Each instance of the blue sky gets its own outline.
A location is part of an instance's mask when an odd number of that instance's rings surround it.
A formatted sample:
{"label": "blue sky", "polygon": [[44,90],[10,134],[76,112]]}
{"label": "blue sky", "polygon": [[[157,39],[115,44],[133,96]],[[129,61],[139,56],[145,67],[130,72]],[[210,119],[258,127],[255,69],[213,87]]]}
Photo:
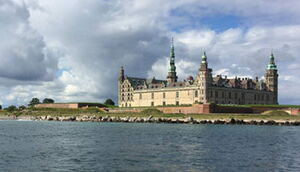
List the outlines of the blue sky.
{"label": "blue sky", "polygon": [[203,50],[207,52],[209,65],[214,70],[214,74],[221,74],[233,77],[236,75],[263,78],[270,53],[273,48],[279,70],[279,102],[283,104],[300,104],[300,93],[298,87],[300,80],[298,75],[300,62],[299,58],[300,50],[300,0],[289,0],[284,2],[279,0],[245,0],[241,1],[231,0],[162,0],[158,1],[148,0],[113,0],[109,1],[93,0],[82,1],[78,0],[9,0],[0,2],[0,60],[0,104],[6,106],[12,104],[20,105],[25,104],[33,97],[43,99],[47,97],[52,98],[59,102],[80,101],[100,102],[107,98],[117,99],[117,79],[120,66],[124,66],[126,74],[131,76],[165,78],[167,74],[167,63],[171,37],[175,40],[176,61],[179,78],[183,79],[190,75],[196,76]]}

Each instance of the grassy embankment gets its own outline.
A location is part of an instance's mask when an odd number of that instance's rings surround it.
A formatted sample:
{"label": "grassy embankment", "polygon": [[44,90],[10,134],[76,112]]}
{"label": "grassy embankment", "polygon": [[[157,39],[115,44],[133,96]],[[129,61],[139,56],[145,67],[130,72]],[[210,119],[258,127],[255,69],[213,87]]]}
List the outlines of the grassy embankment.
{"label": "grassy embankment", "polygon": [[300,120],[300,115],[298,116],[289,115],[285,112],[281,111],[272,111],[268,113],[262,114],[234,114],[230,113],[226,114],[219,113],[209,114],[187,114],[189,115],[181,114],[165,114],[155,109],[147,109],[139,113],[110,113],[104,112],[96,108],[80,109],[69,109],[47,108],[30,108],[20,111],[9,112],[7,111],[0,111],[0,116],[34,116],[32,117],[39,116],[49,116],[47,115],[54,116],[81,116],[85,115],[90,116],[100,116],[123,117],[131,116],[138,117],[149,117],[147,116],[170,118],[180,118],[191,117],[195,119],[218,120],[216,119],[222,120],[234,118],[235,119],[252,120]]}

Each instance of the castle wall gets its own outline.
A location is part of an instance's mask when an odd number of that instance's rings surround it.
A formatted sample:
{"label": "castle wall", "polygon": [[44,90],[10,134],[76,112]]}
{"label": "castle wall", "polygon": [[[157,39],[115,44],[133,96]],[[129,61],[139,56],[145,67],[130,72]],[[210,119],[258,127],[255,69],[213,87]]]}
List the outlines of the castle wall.
{"label": "castle wall", "polygon": [[39,104],[35,105],[35,107],[40,108],[71,108],[75,109],[78,108],[78,103],[50,103],[48,104]]}
{"label": "castle wall", "polygon": [[133,101],[129,102],[131,103],[131,107],[152,106],[176,105],[193,104],[196,100],[195,93],[195,88],[183,88],[185,89],[179,88],[166,88],[164,89],[157,89],[139,90],[133,91]]}
{"label": "castle wall", "polygon": [[274,96],[273,92],[267,91],[258,90],[244,89],[233,88],[221,87],[210,87],[209,90],[208,102],[219,104],[275,104],[273,101],[273,96]]}

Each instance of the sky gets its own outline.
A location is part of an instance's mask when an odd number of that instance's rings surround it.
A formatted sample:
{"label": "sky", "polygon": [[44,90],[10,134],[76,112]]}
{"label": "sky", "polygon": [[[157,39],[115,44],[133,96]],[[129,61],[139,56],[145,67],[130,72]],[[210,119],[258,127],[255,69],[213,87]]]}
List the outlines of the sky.
{"label": "sky", "polygon": [[180,80],[186,79],[189,75],[196,76],[200,64],[202,53],[206,50],[209,66],[213,69],[214,75],[221,74],[230,77],[238,76],[263,78],[271,51],[273,51],[278,68],[279,76],[279,104],[300,104],[300,42],[300,0],[209,0],[71,0],[0,0],[0,104],[4,106],[13,105],[26,105],[34,97],[41,99],[52,98],[57,102],[72,102],[76,101],[101,102],[108,98],[117,99],[117,81],[120,67],[124,66],[126,76],[166,79],[170,42],[173,36],[175,47],[177,72]]}

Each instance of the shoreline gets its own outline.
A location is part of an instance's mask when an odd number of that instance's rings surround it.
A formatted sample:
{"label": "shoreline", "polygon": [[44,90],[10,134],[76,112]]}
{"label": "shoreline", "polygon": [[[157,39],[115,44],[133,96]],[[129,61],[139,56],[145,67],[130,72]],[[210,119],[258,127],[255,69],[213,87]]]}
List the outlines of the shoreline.
{"label": "shoreline", "polygon": [[128,117],[130,116],[125,117],[103,116],[95,116],[97,115],[90,116],[86,115],[80,116],[53,116],[47,115],[49,116],[18,116],[20,117],[14,116],[0,116],[0,120],[10,120],[29,121],[27,120],[34,121],[49,121],[82,122],[111,122],[134,123],[158,123],[181,124],[212,124],[219,125],[217,124],[238,125],[263,125],[286,126],[300,126],[300,120],[280,120],[252,119],[238,119],[234,118],[222,119],[195,119],[191,117],[180,118],[176,118],[172,117],[171,118],[165,117],[154,117],[151,115],[147,117]]}

